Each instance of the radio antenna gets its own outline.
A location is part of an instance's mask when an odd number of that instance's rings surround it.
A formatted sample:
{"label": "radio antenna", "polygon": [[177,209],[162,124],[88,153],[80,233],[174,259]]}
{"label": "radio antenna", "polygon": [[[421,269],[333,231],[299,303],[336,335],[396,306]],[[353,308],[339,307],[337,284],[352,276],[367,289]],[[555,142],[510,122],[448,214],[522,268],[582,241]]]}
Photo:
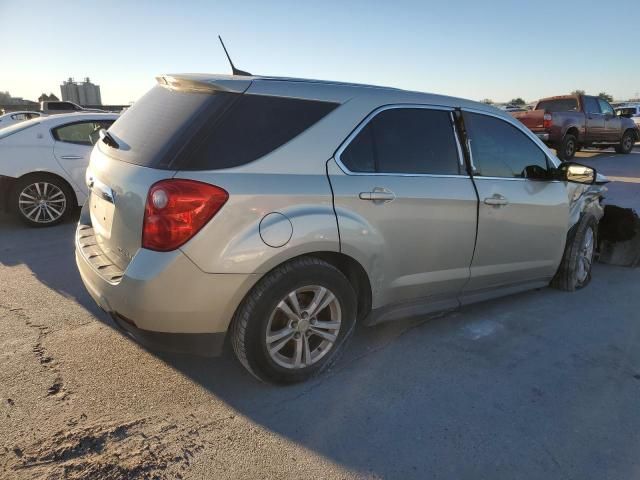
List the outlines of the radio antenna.
{"label": "radio antenna", "polygon": [[220,35],[218,35],[218,37],[223,49],[230,64],[232,70],[232,74],[234,75],[243,76],[252,76],[252,74],[250,73],[236,68],[232,60]]}

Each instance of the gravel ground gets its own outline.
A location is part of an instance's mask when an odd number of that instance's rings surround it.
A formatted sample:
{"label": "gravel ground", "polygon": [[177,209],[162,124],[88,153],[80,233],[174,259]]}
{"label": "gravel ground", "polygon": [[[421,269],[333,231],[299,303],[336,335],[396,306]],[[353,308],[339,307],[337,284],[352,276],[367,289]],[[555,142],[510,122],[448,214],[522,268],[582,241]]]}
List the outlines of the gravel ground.
{"label": "gravel ground", "polygon": [[[220,359],[206,359],[149,352],[118,333],[106,315],[98,310],[82,287],[73,260],[73,222],[42,230],[29,230],[3,215],[0,224],[0,479],[238,478],[492,478],[624,479],[640,477],[640,409],[637,402],[640,397],[640,270],[597,265],[591,286],[573,294],[544,289],[476,305],[445,316],[360,329],[331,372],[309,383],[285,388],[259,384],[236,363],[229,348]],[[580,159],[619,179],[610,185],[609,202],[640,208],[640,172],[640,151],[626,156],[583,152]]]}

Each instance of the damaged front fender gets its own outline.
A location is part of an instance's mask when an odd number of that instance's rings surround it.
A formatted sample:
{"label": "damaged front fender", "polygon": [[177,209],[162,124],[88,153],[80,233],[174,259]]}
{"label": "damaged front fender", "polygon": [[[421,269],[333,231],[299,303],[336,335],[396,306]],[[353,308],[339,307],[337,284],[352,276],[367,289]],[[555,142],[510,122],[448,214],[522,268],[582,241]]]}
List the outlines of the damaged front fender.
{"label": "damaged front fender", "polygon": [[604,209],[601,201],[608,189],[605,185],[609,180],[603,175],[598,173],[594,184],[588,185],[573,183],[568,183],[568,190],[570,210],[569,223],[569,228],[571,228],[579,222],[582,215],[586,213],[591,213],[599,222],[604,214]]}

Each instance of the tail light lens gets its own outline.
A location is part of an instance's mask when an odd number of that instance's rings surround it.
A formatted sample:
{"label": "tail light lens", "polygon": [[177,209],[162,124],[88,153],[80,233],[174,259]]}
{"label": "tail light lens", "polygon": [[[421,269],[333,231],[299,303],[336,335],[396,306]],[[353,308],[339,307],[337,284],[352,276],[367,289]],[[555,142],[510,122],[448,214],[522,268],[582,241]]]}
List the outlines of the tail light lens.
{"label": "tail light lens", "polygon": [[228,193],[220,187],[196,181],[183,179],[168,179],[156,183],[149,189],[145,209],[142,237],[142,248],[159,251],[169,251],[174,250],[184,244],[191,238],[218,212],[228,199]]}
{"label": "tail light lens", "polygon": [[545,113],[543,119],[543,128],[548,129],[552,127],[553,123],[552,114],[550,113]]}

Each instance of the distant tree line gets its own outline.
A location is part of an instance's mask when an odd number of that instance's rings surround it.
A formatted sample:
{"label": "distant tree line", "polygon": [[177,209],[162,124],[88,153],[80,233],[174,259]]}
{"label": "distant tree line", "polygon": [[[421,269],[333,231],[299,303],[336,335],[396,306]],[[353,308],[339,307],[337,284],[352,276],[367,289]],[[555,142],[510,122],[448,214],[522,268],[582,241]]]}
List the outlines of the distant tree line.
{"label": "distant tree line", "polygon": [[[607,101],[608,102],[613,102],[614,98],[613,96],[603,91],[604,92],[600,92],[597,96],[602,99]],[[573,91],[570,93],[573,95],[584,95],[586,94],[585,90],[579,89],[577,89]]]}
{"label": "distant tree line", "polygon": [[[528,103],[521,97],[511,99],[508,103],[510,105],[522,107]],[[601,92],[596,96],[609,102],[613,102],[615,97],[605,92]],[[572,95],[584,95],[586,94],[585,90],[580,89],[576,89],[571,92]],[[489,98],[481,99],[481,103],[492,105],[496,102]]]}

